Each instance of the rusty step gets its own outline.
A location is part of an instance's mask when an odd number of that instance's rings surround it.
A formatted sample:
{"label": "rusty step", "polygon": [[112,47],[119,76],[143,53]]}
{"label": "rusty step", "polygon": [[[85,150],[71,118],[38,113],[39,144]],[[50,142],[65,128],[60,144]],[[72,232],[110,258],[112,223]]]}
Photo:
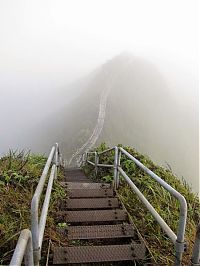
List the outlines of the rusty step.
{"label": "rusty step", "polygon": [[62,210],[71,209],[106,209],[119,208],[120,206],[118,199],[119,198],[115,198],[111,197],[113,198],[85,198],[77,199],[75,198],[71,199],[71,198],[66,201],[63,205]]}
{"label": "rusty step", "polygon": [[115,209],[117,210],[99,210],[79,211],[70,211],[58,212],[58,216],[60,214],[65,220],[66,222],[70,223],[97,222],[119,221],[126,221],[128,217],[127,218],[127,214],[124,210],[120,209]]}
{"label": "rusty step", "polygon": [[85,177],[87,176],[83,173],[79,172],[75,173],[72,173],[68,172],[70,173],[65,172],[65,177],[76,177],[76,176],[88,178],[89,177]]}
{"label": "rusty step", "polygon": [[89,182],[88,184],[88,182],[84,183],[67,182],[66,182],[65,186],[69,189],[100,189],[111,188],[111,185],[110,184],[100,183],[93,183]]}
{"label": "rusty step", "polygon": [[109,188],[104,188],[106,189],[101,188],[99,189],[70,189],[68,192],[68,196],[71,198],[90,198],[95,197],[93,198],[101,197],[99,198],[106,197],[112,197],[114,196],[114,192],[113,189]]}
{"label": "rusty step", "polygon": [[65,181],[68,182],[81,182],[85,183],[91,181],[87,178],[82,176],[68,176],[70,177],[65,177]]}
{"label": "rusty step", "polygon": [[134,243],[130,245],[116,245],[94,246],[85,246],[63,247],[55,247],[54,249],[53,264],[82,263],[106,262],[125,261],[134,261],[141,260],[145,258],[146,249],[143,244]]}
{"label": "rusty step", "polygon": [[82,239],[101,239],[120,238],[125,238],[136,237],[136,233],[133,228],[132,225],[128,224],[119,224],[117,225],[103,225],[83,226],[69,226],[67,235],[69,240]]}

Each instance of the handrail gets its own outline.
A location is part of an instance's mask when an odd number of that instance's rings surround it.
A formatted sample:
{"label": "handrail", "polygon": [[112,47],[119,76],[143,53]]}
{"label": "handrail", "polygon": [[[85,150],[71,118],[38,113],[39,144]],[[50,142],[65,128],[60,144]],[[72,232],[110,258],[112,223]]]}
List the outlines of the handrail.
{"label": "handrail", "polygon": [[107,149],[101,152],[98,152],[98,156],[99,155],[109,152],[116,149],[114,148],[116,147],[112,147],[112,148]]}
{"label": "handrail", "polygon": [[[104,151],[100,153],[95,152],[95,161],[94,163],[90,161],[88,162],[86,153],[86,162],[87,162],[95,166],[95,171],[97,174],[97,168],[105,165],[98,164],[99,159],[99,155],[103,154],[111,150],[115,149],[114,164],[113,163],[114,171],[114,186],[117,190],[119,183],[119,173],[123,176],[125,180],[130,186],[151,213],[154,218],[157,221],[173,243],[175,247],[175,260],[174,265],[178,266],[181,265],[182,255],[185,250],[186,245],[184,241],[185,229],[186,225],[187,213],[187,203],[185,199],[182,195],[163,180],[149,169],[145,166],[138,160],[121,147],[114,147]],[[179,201],[180,205],[180,212],[178,230],[176,235],[171,229],[146,198],[124,171],[120,165],[120,159],[122,153],[128,157],[131,160],[139,167],[156,181],[164,188],[173,196]]]}
{"label": "handrail", "polygon": [[23,257],[25,260],[25,266],[32,266],[34,265],[33,258],[33,254],[32,237],[31,230],[25,229],[23,230],[22,230],[19,238],[13,255],[10,264],[10,266],[20,266],[23,260]]}
{"label": "handrail", "polygon": [[[51,193],[54,179],[58,178],[57,177],[57,170],[58,166],[62,165],[62,156],[60,153],[58,143],[56,143],[52,148],[44,168],[38,184],[31,202],[31,231],[28,229],[24,229],[21,233],[16,247],[11,261],[10,265],[17,266],[21,265],[24,255],[25,257],[25,266],[39,266],[39,262],[41,258],[41,252],[42,244],[46,222]],[[39,220],[39,203],[50,168],[51,168],[50,176],[48,181],[48,185],[46,191],[45,197],[42,208],[40,218]]]}
{"label": "handrail", "polygon": [[177,249],[176,255],[179,257],[176,259],[180,259],[181,253],[180,255],[180,251],[177,250],[179,249],[180,249],[184,251],[185,247],[184,242],[184,237],[186,224],[187,216],[187,203],[184,197],[177,191],[168,184],[157,175],[154,173],[140,162],[140,161],[135,158],[125,150],[124,149],[120,147],[119,150],[135,163],[135,164],[150,176],[156,181],[164,188],[173,196],[179,201],[180,205],[180,213],[179,224],[177,234],[176,244],[177,246],[176,251]]}
{"label": "handrail", "polygon": [[133,182],[126,174],[122,169],[120,166],[119,170],[120,172],[127,182],[138,196],[140,199],[149,210],[152,214],[153,216],[158,222],[162,228],[166,233],[170,239],[171,239],[174,244],[176,243],[176,239],[177,239],[176,235],[171,229],[157,212],[154,208],[149,202],[146,198]]}
{"label": "handrail", "polygon": [[[53,182],[53,180],[57,178],[57,168],[59,164],[59,156],[60,156],[58,144],[56,143],[52,148],[40,179],[31,202],[31,227],[33,242],[34,266],[38,266],[41,258],[41,250],[44,232],[48,210],[50,198]],[[50,167],[51,171],[46,192],[45,197],[42,208],[42,211],[39,220],[39,204],[40,200],[44,187]],[[53,158],[55,158],[54,162],[53,162]],[[51,167],[52,162],[53,163],[52,167]]]}

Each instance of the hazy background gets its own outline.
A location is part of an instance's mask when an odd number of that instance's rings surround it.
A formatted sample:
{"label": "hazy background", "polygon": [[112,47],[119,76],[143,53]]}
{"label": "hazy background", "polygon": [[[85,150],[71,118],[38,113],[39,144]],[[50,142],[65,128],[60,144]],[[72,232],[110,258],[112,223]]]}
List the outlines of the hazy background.
{"label": "hazy background", "polygon": [[[63,149],[68,149],[66,153],[70,153],[73,146],[66,146],[74,132],[79,130],[79,140],[81,144],[81,131],[73,120],[73,113],[81,106],[83,97],[85,106],[92,105],[87,130],[92,130],[95,111],[98,105],[98,92],[104,84],[96,77],[102,77],[98,69],[122,52],[128,51],[132,57],[140,58],[128,69],[129,77],[126,76],[126,70],[121,80],[136,75],[136,79],[130,79],[119,86],[120,79],[117,79],[114,88],[118,92],[113,94],[118,98],[110,98],[110,110],[101,139],[113,144],[109,136],[113,135],[113,141],[120,141],[134,146],[140,151],[149,155],[156,161],[160,163],[168,162],[179,176],[183,176],[192,184],[195,191],[199,188],[198,163],[198,49],[197,23],[198,1],[192,0],[136,0],[114,0],[54,1],[50,0],[30,1],[0,0],[0,7],[0,154],[4,154],[10,148],[30,148],[35,152],[47,152],[53,141],[58,139],[62,144]],[[116,126],[109,128],[110,123],[113,119],[112,115],[116,110],[114,102],[124,97],[124,102],[126,107],[126,95],[130,105],[122,111],[134,110],[134,116],[128,116],[126,124],[131,128],[129,136],[122,135],[114,137],[112,130]],[[132,124],[138,118],[142,119],[146,116],[146,112],[142,112],[148,99],[152,95],[149,91],[157,92],[160,87],[160,92],[150,99],[160,102],[158,114],[164,103],[163,115],[167,121],[165,127],[158,121],[152,125],[151,121],[156,112],[149,117],[148,131],[144,130],[139,138],[138,134],[143,127],[137,123]],[[137,101],[141,109],[137,117],[137,110],[131,108],[131,97],[136,97],[135,92],[129,96],[124,90],[130,91],[132,87],[140,92],[140,97]],[[120,63],[115,61],[109,73],[121,73]],[[156,137],[161,136],[159,142],[150,145],[150,140],[153,136],[155,126],[157,126]],[[91,87],[98,88],[97,94],[91,94]],[[129,58],[122,63],[128,65]],[[62,129],[55,128],[62,125]],[[115,65],[119,67],[117,71]]]}

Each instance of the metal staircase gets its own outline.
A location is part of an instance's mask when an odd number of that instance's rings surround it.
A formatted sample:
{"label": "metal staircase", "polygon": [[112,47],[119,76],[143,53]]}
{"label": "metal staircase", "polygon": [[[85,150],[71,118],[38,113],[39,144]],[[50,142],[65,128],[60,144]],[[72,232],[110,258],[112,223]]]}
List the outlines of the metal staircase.
{"label": "metal staircase", "polygon": [[[88,179],[80,169],[75,169],[65,170],[65,181],[60,183],[66,188],[68,194],[68,198],[64,199],[60,210],[57,214],[58,218],[65,222],[69,225],[67,229],[66,235],[69,245],[66,247],[54,247],[53,254],[53,260],[47,265],[56,264],[63,265],[78,264],[83,265],[87,264],[92,265],[151,265],[152,261],[145,243],[132,222],[125,208],[118,198],[117,193],[119,185],[119,177],[123,179],[137,195],[141,201],[146,207],[174,245],[175,251],[175,256],[174,265],[178,266],[181,265],[182,257],[186,247],[184,238],[187,215],[187,205],[185,199],[182,195],[145,166],[125,150],[120,147],[114,147],[101,153],[93,152],[87,152],[82,158],[82,162],[93,165],[97,176],[99,167],[109,167],[113,168],[113,186],[105,183],[95,183]],[[31,230],[27,229],[22,231],[17,244],[10,265],[15,266],[21,265],[24,257],[26,266],[38,266],[40,263],[43,238],[53,182],[57,177],[57,168],[63,165],[63,160],[57,143],[52,148],[46,164],[33,197],[31,205]],[[121,153],[131,160],[141,169],[156,181],[174,197],[180,202],[180,211],[179,222],[176,235],[165,222],[124,171],[121,167],[120,163]],[[200,265],[200,246],[199,227],[198,229],[191,262],[191,265]],[[99,163],[101,155],[114,150],[113,164],[108,165]],[[45,185],[48,179],[48,183],[40,213],[39,207]],[[72,245],[71,241],[75,241],[76,245]]]}
{"label": "metal staircase", "polygon": [[[129,219],[128,215],[117,196],[112,186],[104,183],[94,183],[90,180],[79,170],[65,171],[65,182],[61,184],[66,187],[69,197],[66,201],[60,213],[58,213],[59,218],[69,224],[66,234],[69,245],[68,247],[55,247],[53,251],[53,264],[60,265],[72,264],[113,262],[134,261],[135,263],[143,262],[143,266],[147,260],[147,255],[148,253],[143,240],[140,237]],[[78,240],[78,245],[72,247],[72,240],[74,244],[74,240]]]}

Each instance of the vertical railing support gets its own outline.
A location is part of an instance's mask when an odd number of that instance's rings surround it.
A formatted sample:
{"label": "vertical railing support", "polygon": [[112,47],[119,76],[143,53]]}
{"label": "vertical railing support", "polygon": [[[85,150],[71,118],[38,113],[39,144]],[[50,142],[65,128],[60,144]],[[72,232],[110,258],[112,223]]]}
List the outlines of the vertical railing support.
{"label": "vertical railing support", "polygon": [[186,223],[187,217],[187,203],[184,197],[180,194],[176,198],[179,200],[180,204],[180,216],[178,228],[177,235],[177,237],[175,245],[175,266],[181,266],[182,257],[184,252],[186,249],[186,243],[184,238],[185,232]]}
{"label": "vertical railing support", "polygon": [[97,152],[95,152],[95,174],[97,177],[98,171],[98,166],[99,160],[99,156]]}
{"label": "vertical railing support", "polygon": [[119,184],[120,178],[119,180],[120,174],[118,168],[119,166],[120,168],[121,160],[121,150],[118,149],[118,153],[117,168],[117,172],[116,185],[116,189],[118,189],[119,185]]}
{"label": "vertical railing support", "polygon": [[115,150],[114,163],[114,186],[115,190],[117,189],[117,185],[118,173],[119,175],[118,170],[118,148],[119,147],[115,146]]}
{"label": "vertical railing support", "polygon": [[30,230],[26,229],[25,229],[23,230],[22,230],[19,238],[13,255],[11,261],[9,265],[12,266],[20,266],[22,263],[24,257],[25,266],[34,266],[33,255],[32,236]]}
{"label": "vertical railing support", "polygon": [[200,223],[197,228],[195,243],[194,244],[192,256],[191,263],[192,266],[200,266]]}

